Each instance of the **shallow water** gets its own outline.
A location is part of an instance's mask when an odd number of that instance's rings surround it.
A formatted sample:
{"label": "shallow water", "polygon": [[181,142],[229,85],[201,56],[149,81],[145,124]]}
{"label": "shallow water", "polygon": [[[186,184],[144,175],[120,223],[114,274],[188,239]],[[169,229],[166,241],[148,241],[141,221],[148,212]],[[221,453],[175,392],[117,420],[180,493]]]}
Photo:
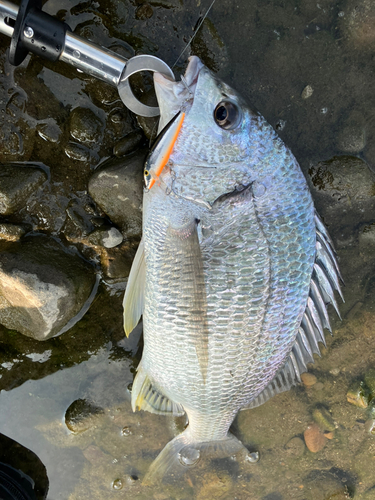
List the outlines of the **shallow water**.
{"label": "shallow water", "polygon": [[[166,500],[171,499],[308,500],[375,499],[375,436],[368,433],[365,424],[370,418],[369,410],[348,403],[346,395],[353,382],[363,380],[375,363],[374,264],[375,176],[371,173],[374,163],[373,83],[375,35],[375,8],[370,0],[322,1],[244,1],[218,0],[192,43],[192,52],[237,90],[268,119],[295,154],[311,186],[313,197],[337,248],[345,284],[341,323],[332,309],[333,337],[327,333],[327,347],[309,370],[318,379],[311,388],[300,386],[276,397],[259,408],[239,413],[232,430],[251,451],[258,450],[262,459],[255,465],[227,459],[202,464],[179,482],[152,489],[140,484],[150,463],[167,442],[184,427],[184,421],[145,413],[132,414],[128,389],[141,354],[140,330],[127,340],[123,338],[121,301],[125,283],[102,282],[92,308],[78,324],[60,337],[41,343],[0,327],[0,431],[35,452],[47,467],[50,484],[48,500],[64,500],[121,498]],[[85,209],[91,202],[87,194],[87,181],[98,162],[109,156],[116,141],[135,128],[135,119],[121,106],[115,90],[60,64],[45,63],[33,57],[15,71],[4,61],[9,39],[0,37],[2,131],[0,161],[39,161],[50,169],[49,191],[38,190],[23,211],[9,218],[12,223],[25,222],[34,230],[63,238],[67,208],[72,201]],[[145,3],[141,1],[83,3],[47,1],[45,11],[63,18],[82,35],[131,57],[134,52],[153,53],[173,65],[210,2],[175,0]],[[78,106],[91,109],[101,121],[97,140],[86,146],[79,159],[70,152],[69,115]],[[68,430],[64,418],[67,408],[78,399],[86,399],[103,409],[88,430],[75,434]],[[306,449],[301,438],[317,412],[328,411],[335,432],[317,454]],[[182,58],[176,66],[176,73],[182,72],[186,62]]]}

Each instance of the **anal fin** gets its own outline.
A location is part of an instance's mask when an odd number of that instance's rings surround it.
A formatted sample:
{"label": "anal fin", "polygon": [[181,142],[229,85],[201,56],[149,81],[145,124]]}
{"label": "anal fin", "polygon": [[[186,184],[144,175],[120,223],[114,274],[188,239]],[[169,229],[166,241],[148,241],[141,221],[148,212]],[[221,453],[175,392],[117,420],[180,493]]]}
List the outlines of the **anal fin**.
{"label": "anal fin", "polygon": [[183,407],[179,404],[172,401],[164,395],[160,389],[153,383],[140,363],[132,388],[132,407],[133,411],[143,410],[151,413],[167,415],[171,414],[175,416],[180,416],[185,413]]}

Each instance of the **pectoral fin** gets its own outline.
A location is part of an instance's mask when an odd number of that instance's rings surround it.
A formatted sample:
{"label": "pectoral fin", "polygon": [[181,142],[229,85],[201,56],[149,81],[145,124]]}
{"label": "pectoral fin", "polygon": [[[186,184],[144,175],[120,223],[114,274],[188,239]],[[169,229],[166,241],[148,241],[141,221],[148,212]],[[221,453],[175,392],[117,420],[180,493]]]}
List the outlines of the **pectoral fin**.
{"label": "pectoral fin", "polygon": [[176,289],[179,290],[176,301],[176,305],[180,313],[189,325],[190,329],[190,334],[193,340],[197,356],[203,379],[205,382],[206,378],[208,361],[208,335],[207,312],[207,303],[202,256],[198,236],[197,227],[198,221],[193,220],[181,228],[176,229],[171,227],[168,228],[166,238],[166,260],[165,265],[169,272],[171,281]]}
{"label": "pectoral fin", "polygon": [[127,336],[128,336],[138,323],[143,312],[144,304],[145,272],[144,245],[143,239],[142,239],[137,250],[129,276],[123,303],[124,315],[124,329]]}

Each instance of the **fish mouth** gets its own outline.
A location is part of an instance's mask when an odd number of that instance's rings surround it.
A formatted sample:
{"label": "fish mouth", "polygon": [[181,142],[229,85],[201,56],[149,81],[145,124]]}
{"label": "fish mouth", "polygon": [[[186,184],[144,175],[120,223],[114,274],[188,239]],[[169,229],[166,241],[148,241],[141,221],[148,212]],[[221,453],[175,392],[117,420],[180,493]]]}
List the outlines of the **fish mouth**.
{"label": "fish mouth", "polygon": [[180,111],[185,111],[191,107],[194,97],[200,72],[204,66],[200,59],[196,56],[191,56],[186,70],[184,75],[179,82],[174,81],[160,73],[154,73],[154,78],[155,90],[160,110],[160,118],[158,132],[160,132],[169,121]]}

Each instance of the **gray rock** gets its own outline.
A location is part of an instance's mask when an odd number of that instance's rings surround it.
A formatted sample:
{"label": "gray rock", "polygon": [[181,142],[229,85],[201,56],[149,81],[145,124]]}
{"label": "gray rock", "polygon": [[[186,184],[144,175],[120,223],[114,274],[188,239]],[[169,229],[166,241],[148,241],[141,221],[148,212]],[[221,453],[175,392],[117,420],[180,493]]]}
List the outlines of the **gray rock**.
{"label": "gray rock", "polygon": [[88,190],[93,199],[115,224],[119,226],[123,232],[128,237],[140,237],[142,230],[142,217],[143,179],[143,169],[147,150],[140,150],[131,156],[118,159],[112,159],[94,173],[89,182]]}
{"label": "gray rock", "polygon": [[13,213],[19,209],[24,205],[31,194],[33,192],[42,184],[47,180],[47,175],[44,170],[30,164],[26,166],[14,163],[16,164],[4,164],[0,166],[0,214],[7,215]]}
{"label": "gray rock", "polygon": [[113,154],[118,157],[128,154],[136,150],[141,143],[144,138],[144,134],[139,130],[135,130],[124,137],[118,141],[115,145],[113,149]]}
{"label": "gray rock", "polygon": [[123,242],[122,244],[113,248],[103,248],[101,252],[100,258],[102,270],[105,277],[111,280],[123,280],[128,277],[135,254],[137,246],[134,242]]}
{"label": "gray rock", "polygon": [[94,231],[88,236],[88,240],[90,244],[97,246],[102,246],[106,248],[113,248],[117,246],[122,243],[123,239],[121,232],[117,229],[113,227],[109,228],[105,226]]}
{"label": "gray rock", "polygon": [[4,242],[0,243],[0,322],[9,329],[16,330],[25,335],[40,340],[45,340],[59,334],[67,324],[87,306],[88,299],[93,300],[92,292],[96,279],[92,267],[76,255],[69,254],[60,244],[51,238],[43,236],[26,237],[22,242],[12,243]]}

